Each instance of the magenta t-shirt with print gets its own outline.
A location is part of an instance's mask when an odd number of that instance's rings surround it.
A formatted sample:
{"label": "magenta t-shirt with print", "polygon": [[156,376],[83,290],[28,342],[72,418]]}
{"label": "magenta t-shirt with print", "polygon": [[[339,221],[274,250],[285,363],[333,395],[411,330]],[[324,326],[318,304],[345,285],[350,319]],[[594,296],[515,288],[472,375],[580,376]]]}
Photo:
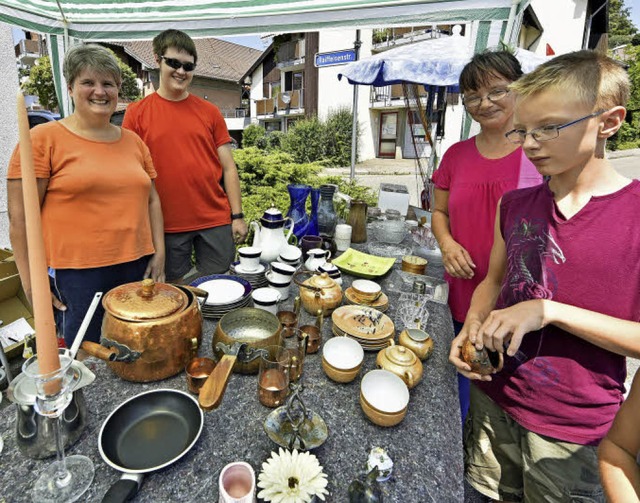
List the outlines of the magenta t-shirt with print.
{"label": "magenta t-shirt with print", "polygon": [[[496,308],[504,308],[529,299],[545,298],[627,320],[640,322],[640,181],[634,180],[616,193],[592,198],[578,213],[566,221],[559,212],[547,183],[537,187],[510,192],[503,197],[500,212],[502,235],[506,244],[507,270]],[[625,358],[592,344],[553,325],[549,325],[542,330],[526,334],[519,352],[513,358],[505,356],[504,370],[494,375],[492,382],[476,382],[479,387],[521,425],[531,431],[560,440],[585,445],[596,445],[606,434],[622,402],[626,372]]]}
{"label": "magenta t-shirt with print", "polygon": [[473,292],[487,274],[491,248],[493,243],[495,215],[498,202],[505,192],[519,188],[535,186],[542,182],[542,178],[533,165],[526,157],[521,148],[502,158],[496,159],[489,159],[482,156],[475,145],[475,137],[455,144],[448,149],[433,176],[433,181],[436,187],[449,192],[448,209],[452,237],[467,250],[476,266],[474,277],[469,280],[454,278],[445,273],[445,278],[449,284],[449,305],[454,319],[461,322],[465,320]]}

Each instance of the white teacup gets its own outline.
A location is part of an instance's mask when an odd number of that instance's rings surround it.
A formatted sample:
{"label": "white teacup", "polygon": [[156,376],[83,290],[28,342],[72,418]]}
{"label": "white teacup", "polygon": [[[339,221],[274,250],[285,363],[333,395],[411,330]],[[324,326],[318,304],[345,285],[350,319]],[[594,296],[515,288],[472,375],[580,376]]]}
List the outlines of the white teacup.
{"label": "white teacup", "polygon": [[281,299],[281,294],[275,289],[268,287],[264,287],[254,290],[251,295],[253,300],[254,307],[270,312],[275,315],[278,309],[278,304]]}
{"label": "white teacup", "polygon": [[260,265],[260,257],[262,252],[261,248],[255,247],[244,247],[238,249],[238,254],[241,267],[246,271],[254,271],[258,269]]}
{"label": "white teacup", "polygon": [[275,274],[271,271],[264,274],[267,280],[270,288],[275,290],[279,292],[281,296],[279,300],[287,300],[290,294],[290,290],[291,278],[283,282],[276,281]]}
{"label": "white teacup", "polygon": [[302,250],[294,245],[287,245],[281,248],[278,260],[281,262],[291,265],[295,265],[299,264],[302,257]]}
{"label": "white teacup", "polygon": [[289,264],[284,263],[275,261],[276,262],[271,262],[271,275],[273,283],[291,283],[292,278],[296,271],[295,267]]}
{"label": "white teacup", "polygon": [[255,473],[252,467],[246,462],[234,462],[225,466],[221,472],[219,478],[219,503],[256,503],[255,490]]}

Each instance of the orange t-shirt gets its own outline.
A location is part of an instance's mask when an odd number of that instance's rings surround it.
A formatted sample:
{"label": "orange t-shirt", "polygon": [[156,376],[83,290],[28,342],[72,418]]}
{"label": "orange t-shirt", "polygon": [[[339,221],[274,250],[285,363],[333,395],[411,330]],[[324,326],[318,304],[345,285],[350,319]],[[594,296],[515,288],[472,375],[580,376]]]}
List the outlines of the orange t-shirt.
{"label": "orange t-shirt", "polygon": [[[122,129],[121,138],[113,143],[88,140],[77,135],[58,122],[50,122],[31,129],[35,173],[37,178],[48,178],[49,182],[42,208],[43,234],[49,266],[56,269],[81,269],[106,266],[127,262],[154,253],[149,214],[149,199],[152,181],[156,176],[149,151],[140,138],[132,132]],[[19,152],[17,146],[11,157],[7,179],[21,179]]]}
{"label": "orange t-shirt", "polygon": [[158,176],[156,186],[161,200],[166,232],[185,232],[220,226],[231,223],[231,210],[228,198],[222,186],[223,169],[216,150],[221,146],[232,141],[222,115],[217,107],[209,102],[191,94],[182,101],[170,101],[155,93],[142,100],[129,105],[122,126],[136,132],[149,147]]}

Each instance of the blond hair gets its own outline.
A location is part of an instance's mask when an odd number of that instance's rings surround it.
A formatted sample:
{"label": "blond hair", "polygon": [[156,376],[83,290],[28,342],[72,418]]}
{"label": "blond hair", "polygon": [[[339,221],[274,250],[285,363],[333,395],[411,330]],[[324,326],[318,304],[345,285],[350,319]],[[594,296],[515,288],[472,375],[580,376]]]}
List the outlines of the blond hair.
{"label": "blond hair", "polygon": [[627,73],[621,65],[612,59],[601,53],[589,50],[581,50],[556,57],[544,63],[508,87],[523,97],[529,96],[553,88],[566,92],[568,96],[576,97],[582,102],[594,110],[606,110],[616,106],[626,106],[630,93],[630,83]]}

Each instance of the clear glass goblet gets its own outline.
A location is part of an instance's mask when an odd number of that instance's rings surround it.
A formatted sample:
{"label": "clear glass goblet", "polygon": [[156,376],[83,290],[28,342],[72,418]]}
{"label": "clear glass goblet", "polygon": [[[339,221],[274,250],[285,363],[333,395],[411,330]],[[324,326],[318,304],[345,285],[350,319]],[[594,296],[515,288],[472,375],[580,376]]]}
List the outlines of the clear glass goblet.
{"label": "clear glass goblet", "polygon": [[71,401],[74,387],[76,383],[74,377],[75,373],[72,367],[73,359],[67,349],[59,349],[60,369],[47,373],[42,373],[39,367],[37,354],[30,358],[23,364],[23,372],[35,382],[37,396],[35,406],[36,411],[41,415],[53,419],[55,423],[54,431],[55,435],[57,459],[41,473],[32,490],[32,502],[72,502],[77,500],[83,495],[92,483],[95,471],[92,461],[87,456],[76,455],[65,457],[64,444],[60,419],[65,409]]}

